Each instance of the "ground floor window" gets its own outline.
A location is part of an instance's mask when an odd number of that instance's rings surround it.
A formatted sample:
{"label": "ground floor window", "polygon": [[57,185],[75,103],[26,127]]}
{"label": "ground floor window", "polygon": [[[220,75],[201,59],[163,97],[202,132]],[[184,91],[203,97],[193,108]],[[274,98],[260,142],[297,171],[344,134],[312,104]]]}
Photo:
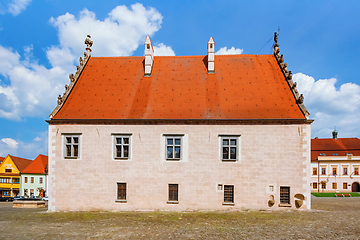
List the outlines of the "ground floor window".
{"label": "ground floor window", "polygon": [[227,203],[234,203],[234,186],[232,185],[224,185],[224,202]]}
{"label": "ground floor window", "polygon": [[285,187],[281,186],[280,189],[280,204],[290,204],[290,187]]}
{"label": "ground floor window", "polygon": [[345,181],[343,184],[343,189],[347,189],[348,187],[348,185]]}
{"label": "ground floor window", "polygon": [[337,189],[337,183],[332,183],[332,189]]}
{"label": "ground floor window", "polygon": [[321,187],[322,189],[326,189],[326,182],[321,182]]}
{"label": "ground floor window", "polygon": [[30,196],[34,196],[34,189],[30,189]]}
{"label": "ground floor window", "polygon": [[120,200],[126,200],[126,183],[117,183],[118,190],[117,191],[117,199]]}
{"label": "ground floor window", "polygon": [[313,189],[317,189],[317,182],[313,182]]}
{"label": "ground floor window", "polygon": [[24,196],[28,196],[28,189],[24,189]]}
{"label": "ground floor window", "polygon": [[178,184],[169,184],[169,196],[168,200],[171,201],[178,201]]}

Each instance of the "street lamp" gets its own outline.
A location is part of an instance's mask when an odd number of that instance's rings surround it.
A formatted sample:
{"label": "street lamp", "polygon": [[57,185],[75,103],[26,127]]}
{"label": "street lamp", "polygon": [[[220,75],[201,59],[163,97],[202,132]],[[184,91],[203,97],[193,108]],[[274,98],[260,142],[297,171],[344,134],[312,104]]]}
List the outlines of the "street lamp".
{"label": "street lamp", "polygon": [[45,176],[45,188],[44,197],[46,197],[47,193],[47,180],[46,182],[48,170],[47,168],[47,164],[45,167],[45,172],[44,170]]}

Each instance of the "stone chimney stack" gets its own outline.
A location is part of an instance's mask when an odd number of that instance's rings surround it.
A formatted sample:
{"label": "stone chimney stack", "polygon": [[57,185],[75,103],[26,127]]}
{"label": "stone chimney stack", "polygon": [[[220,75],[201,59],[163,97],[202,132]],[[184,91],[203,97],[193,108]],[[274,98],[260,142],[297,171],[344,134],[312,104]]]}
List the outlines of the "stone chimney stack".
{"label": "stone chimney stack", "polygon": [[147,35],[145,42],[145,76],[150,76],[152,71],[154,56],[154,52],[153,48],[149,35]]}
{"label": "stone chimney stack", "polygon": [[209,39],[207,48],[208,50],[208,73],[213,73],[215,72],[214,65],[214,60],[215,50],[214,52],[215,47],[215,43],[213,38],[211,36],[210,39]]}

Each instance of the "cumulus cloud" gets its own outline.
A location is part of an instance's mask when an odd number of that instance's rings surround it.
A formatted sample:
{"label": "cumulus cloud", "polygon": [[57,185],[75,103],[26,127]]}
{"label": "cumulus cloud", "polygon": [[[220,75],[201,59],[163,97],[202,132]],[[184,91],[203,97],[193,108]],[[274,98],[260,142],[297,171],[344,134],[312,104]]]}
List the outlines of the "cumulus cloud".
{"label": "cumulus cloud", "polygon": [[58,29],[59,40],[61,48],[66,49],[70,49],[75,55],[80,56],[84,49],[84,39],[90,31],[94,44],[92,48],[93,52],[93,56],[124,56],[131,55],[137,49],[139,45],[143,43],[147,34],[152,35],[160,29],[163,17],[155,8],[146,8],[141,4],[137,3],[132,5],[130,9],[125,6],[118,6],[109,13],[107,18],[103,21],[97,19],[95,13],[85,9],[80,12],[79,19],[69,13],[67,13],[56,18],[51,18],[50,23]]}
{"label": "cumulus cloud", "polygon": [[[56,105],[57,95],[64,93],[64,85],[69,83],[68,75],[76,71],[76,62],[85,50],[84,39],[91,29],[93,43],[92,56],[118,56],[131,55],[144,41],[147,34],[152,35],[161,28],[162,16],[155,8],[145,8],[142,4],[136,3],[129,8],[125,6],[118,6],[111,11],[105,20],[98,20],[93,12],[86,9],[81,11],[78,18],[69,13],[50,19],[50,23],[58,30],[59,46],[49,46],[47,50],[47,57],[52,68],[47,68],[36,61],[33,56],[33,46],[25,46],[23,56],[10,48],[0,47],[0,117],[15,120],[19,120],[24,117],[31,116],[42,116],[50,114]],[[170,47],[160,44],[156,47],[161,54],[174,54]]]}
{"label": "cumulus cloud", "polygon": [[9,148],[13,149],[17,149],[18,145],[18,142],[16,140],[9,138],[2,138],[1,141],[6,144]]}
{"label": "cumulus cloud", "polygon": [[39,154],[42,154],[47,155],[47,148],[48,144],[47,143],[48,139],[47,136],[48,136],[47,132],[41,132],[32,140],[28,142],[24,142],[19,140],[17,140],[10,138],[5,138],[1,139],[0,144],[0,156],[4,157],[8,155],[8,154],[24,158],[33,159]]}
{"label": "cumulus cloud", "polygon": [[158,44],[157,46],[153,46],[154,50],[154,55],[157,56],[175,56],[175,53],[170,46],[167,46],[162,43]]}
{"label": "cumulus cloud", "polygon": [[360,136],[360,86],[354,83],[348,83],[342,84],[338,89],[335,85],[337,81],[335,78],[327,79],[320,79],[316,81],[313,77],[300,73],[298,73],[293,75],[293,80],[297,82],[299,92],[303,94],[305,98],[304,103],[311,114],[310,118],[315,120],[312,126],[312,133],[313,137],[331,137],[331,133],[335,126],[339,132],[339,137],[351,137]]}
{"label": "cumulus cloud", "polygon": [[223,55],[238,54],[242,54],[243,50],[243,49],[232,47],[229,49],[226,48],[228,47],[223,47],[221,48],[214,54],[219,55]]}
{"label": "cumulus cloud", "polygon": [[0,2],[0,13],[3,14],[7,13],[8,12],[15,16],[19,14],[26,9],[26,7],[30,4],[31,0],[3,0],[1,4]]}

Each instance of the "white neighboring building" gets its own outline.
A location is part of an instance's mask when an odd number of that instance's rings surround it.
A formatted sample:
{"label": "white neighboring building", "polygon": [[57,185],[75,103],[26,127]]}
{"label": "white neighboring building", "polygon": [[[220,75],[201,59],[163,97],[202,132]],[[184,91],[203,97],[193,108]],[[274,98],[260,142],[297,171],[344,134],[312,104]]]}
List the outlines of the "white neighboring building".
{"label": "white neighboring building", "polygon": [[203,210],[289,208],[311,209],[310,185],[310,148],[311,122],[308,118],[309,114],[303,104],[303,96],[299,94],[283,59],[275,39],[274,55],[214,55],[215,43],[212,37],[208,43],[208,56],[176,56],[154,57],[151,41],[148,36],[145,43],[145,57],[90,57],[92,41],[86,38],[87,49],[75,75],[71,74],[69,86],[65,86],[65,93],[58,98],[58,105],[49,117],[49,211],[101,210]]}
{"label": "white neighboring building", "polygon": [[48,157],[44,155],[39,154],[32,163],[27,166],[21,173],[20,195],[29,197],[32,196],[36,196],[45,197],[47,188],[47,175]]}

